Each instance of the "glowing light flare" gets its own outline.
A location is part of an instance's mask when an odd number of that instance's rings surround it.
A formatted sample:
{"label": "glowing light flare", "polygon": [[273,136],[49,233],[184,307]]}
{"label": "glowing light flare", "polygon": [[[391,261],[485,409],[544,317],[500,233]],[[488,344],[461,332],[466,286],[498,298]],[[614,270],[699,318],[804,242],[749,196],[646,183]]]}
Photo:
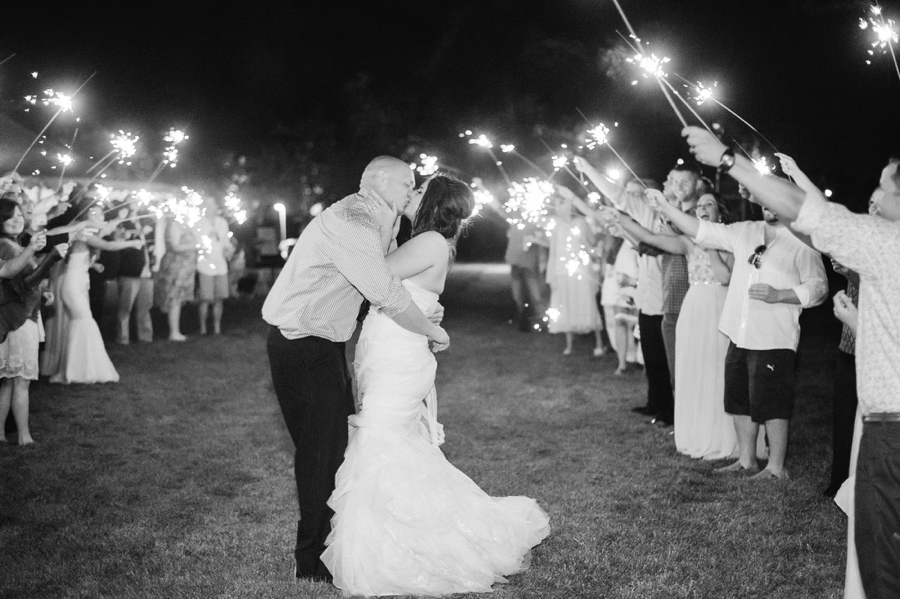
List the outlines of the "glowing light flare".
{"label": "glowing light flare", "polygon": [[70,165],[73,161],[73,156],[66,154],[57,154],[57,160],[64,166]]}
{"label": "glowing light flare", "polygon": [[[859,27],[863,30],[870,30],[876,35],[871,47],[879,49],[883,52],[887,51],[892,43],[898,43],[898,33],[896,29],[895,22],[891,19],[885,19],[880,6],[871,6],[870,9],[871,16],[867,18],[859,18]],[[873,51],[869,49],[868,54],[873,55]],[[865,62],[871,64],[870,60]]]}
{"label": "glowing light flare", "polygon": [[[547,214],[550,198],[554,192],[553,186],[550,182],[533,178],[525,178],[522,183],[514,182],[508,190],[510,197],[504,206],[507,213],[518,213],[525,222],[539,223]],[[514,218],[513,221],[519,222]]]}
{"label": "glowing light flare", "polygon": [[554,155],[552,158],[552,163],[555,171],[559,171],[559,170],[567,167],[569,163],[569,159],[564,155],[560,156]]}
{"label": "glowing light flare", "polygon": [[609,168],[606,173],[609,178],[614,180],[618,180],[621,176],[621,172],[616,168]]}
{"label": "glowing light flare", "polygon": [[515,146],[511,144],[501,144],[501,151],[504,153],[509,153],[515,151]]}
{"label": "glowing light flare", "polygon": [[223,205],[225,212],[231,217],[240,225],[244,224],[247,219],[247,212],[243,207],[243,203],[241,198],[232,192],[230,192],[224,197]]}
{"label": "glowing light flare", "polygon": [[436,156],[432,156],[422,153],[420,156],[421,166],[416,167],[416,171],[423,176],[430,176],[436,173],[439,168],[438,163],[438,159]]}
{"label": "glowing light flare", "polygon": [[768,176],[772,174],[773,170],[771,166],[769,165],[765,156],[759,156],[761,157],[752,158],[752,162],[754,167],[761,176]]}
{"label": "glowing light flare", "polygon": [[557,321],[560,315],[560,311],[555,308],[548,308],[546,312],[547,317],[553,322]]}
{"label": "glowing light flare", "polygon": [[713,83],[712,87],[707,87],[699,81],[695,87],[695,94],[693,98],[697,105],[702,105],[709,100],[716,102],[716,98],[714,96],[714,90],[717,86],[717,82]]}
{"label": "glowing light flare", "polygon": [[119,164],[124,164],[128,158],[132,157],[136,154],[137,148],[136,143],[140,138],[128,132],[120,130],[118,135],[111,135],[111,143],[116,153]]}
{"label": "glowing light flare", "polygon": [[477,145],[484,148],[489,149],[494,148],[493,144],[484,134],[480,134],[477,138],[471,138],[467,143]]}
{"label": "glowing light flare", "polygon": [[625,59],[629,62],[638,66],[644,78],[659,78],[668,76],[663,67],[670,61],[670,57],[658,57],[652,54],[637,54],[632,57]]}

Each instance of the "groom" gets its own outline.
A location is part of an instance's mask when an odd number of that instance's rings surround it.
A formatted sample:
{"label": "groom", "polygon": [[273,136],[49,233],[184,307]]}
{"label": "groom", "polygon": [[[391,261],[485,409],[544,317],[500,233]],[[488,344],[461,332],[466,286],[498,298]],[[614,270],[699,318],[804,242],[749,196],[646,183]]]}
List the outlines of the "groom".
{"label": "groom", "polygon": [[395,221],[408,203],[416,182],[408,165],[399,159],[383,156],[371,161],[362,175],[360,190],[336,203],[313,220],[302,233],[261,309],[264,320],[271,325],[267,346],[275,392],[295,448],[295,474],[300,515],[295,553],[297,578],[331,581],[331,575],[319,558],[324,550],[332,513],[327,505],[348,441],[348,418],[355,410],[345,355],[345,343],[354,332],[361,303],[365,298],[403,328],[430,338],[435,352],[446,349],[450,340],[444,330],[426,318],[396,276],[389,271],[384,258],[392,239]]}

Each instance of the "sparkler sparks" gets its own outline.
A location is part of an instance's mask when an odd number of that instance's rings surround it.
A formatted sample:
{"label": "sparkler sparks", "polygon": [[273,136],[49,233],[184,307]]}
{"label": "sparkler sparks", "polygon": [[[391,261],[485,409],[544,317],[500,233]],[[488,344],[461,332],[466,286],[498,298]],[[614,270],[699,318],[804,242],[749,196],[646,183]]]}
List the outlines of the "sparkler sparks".
{"label": "sparkler sparks", "polygon": [[[881,7],[877,5],[872,5],[870,9],[871,16],[867,19],[860,18],[859,24],[860,28],[864,30],[871,29],[875,34],[875,40],[871,43],[872,49],[868,50],[869,56],[874,56],[875,49],[880,49],[883,54],[889,50],[895,67],[895,71],[900,79],[900,69],[894,48],[894,44],[898,43],[898,33],[895,27],[895,22],[891,19],[886,19],[883,14]],[[871,60],[866,60],[866,64],[871,64]]]}
{"label": "sparkler sparks", "polygon": [[625,60],[638,66],[641,72],[642,77],[647,78],[659,78],[668,76],[663,66],[672,60],[668,57],[658,57],[652,53],[648,55],[639,53]]}
{"label": "sparkler sparks", "polygon": [[480,146],[489,149],[493,148],[493,143],[483,134],[481,134],[476,138],[469,139],[468,143]]}
{"label": "sparkler sparks", "polygon": [[515,146],[511,144],[503,144],[499,147],[501,147],[501,151],[504,153],[510,153],[515,151]]}
{"label": "sparkler sparks", "polygon": [[589,149],[593,149],[598,146],[608,145],[608,136],[610,129],[605,124],[601,123],[587,130],[590,138],[586,140],[586,147]]}
{"label": "sparkler sparks", "polygon": [[168,144],[163,153],[163,164],[175,169],[178,159],[178,152],[177,145],[190,138],[182,130],[171,128],[164,137],[164,141]]}
{"label": "sparkler sparks", "polygon": [[438,163],[438,159],[436,156],[432,156],[422,153],[420,156],[421,166],[416,167],[416,171],[423,176],[430,176],[436,173],[439,168]]}
{"label": "sparkler sparks", "polygon": [[761,176],[767,176],[772,174],[773,170],[771,166],[769,165],[765,156],[761,156],[751,159],[754,167]]}
{"label": "sparkler sparks", "polygon": [[[547,215],[549,199],[554,192],[553,186],[550,182],[533,178],[525,178],[522,183],[513,182],[508,190],[510,197],[505,205],[506,213],[518,213],[523,221],[537,223]],[[517,218],[513,218],[509,221],[515,224],[519,222]]]}
{"label": "sparkler sparks", "polygon": [[125,164],[127,159],[133,157],[137,150],[136,143],[139,139],[139,136],[135,136],[130,133],[120,130],[118,135],[112,135],[111,143],[116,153],[119,164]]}
{"label": "sparkler sparks", "polygon": [[226,212],[233,217],[238,224],[241,225],[245,223],[247,219],[247,211],[243,208],[242,199],[232,192],[230,192],[225,196],[223,204]]}
{"label": "sparkler sparks", "polygon": [[698,82],[695,87],[695,94],[692,99],[699,105],[703,105],[707,100],[711,100],[714,102],[718,102],[714,96],[714,90],[717,86],[717,82],[714,82],[712,87],[705,87],[702,83]]}
{"label": "sparkler sparks", "polygon": [[57,159],[63,166],[67,166],[71,164],[73,160],[72,156],[67,154],[57,154]]}
{"label": "sparkler sparks", "polygon": [[569,163],[569,159],[564,155],[553,155],[552,158],[552,162],[554,169],[554,171],[558,171],[567,167]]}
{"label": "sparkler sparks", "polygon": [[474,216],[478,214],[484,206],[488,205],[494,202],[494,196],[487,190],[475,188],[477,189],[473,189],[473,193],[475,201],[475,205],[471,216]]}

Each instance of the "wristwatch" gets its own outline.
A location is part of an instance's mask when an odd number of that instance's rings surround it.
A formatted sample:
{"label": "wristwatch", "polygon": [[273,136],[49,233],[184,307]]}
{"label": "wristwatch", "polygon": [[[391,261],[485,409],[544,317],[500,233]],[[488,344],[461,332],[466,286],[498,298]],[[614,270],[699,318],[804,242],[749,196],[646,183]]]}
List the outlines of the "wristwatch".
{"label": "wristwatch", "polygon": [[723,153],[720,158],[719,163],[717,169],[720,173],[728,173],[735,164],[735,154],[732,148],[727,148]]}

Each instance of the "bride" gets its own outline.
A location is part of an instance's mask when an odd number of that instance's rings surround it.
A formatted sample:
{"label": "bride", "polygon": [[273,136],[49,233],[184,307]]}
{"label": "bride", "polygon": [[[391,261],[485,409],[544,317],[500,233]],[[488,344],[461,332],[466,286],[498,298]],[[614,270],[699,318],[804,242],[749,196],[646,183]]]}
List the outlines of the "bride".
{"label": "bride", "polygon": [[[529,567],[530,550],[549,534],[548,517],[532,498],[522,497],[492,498],[482,491],[474,482],[448,462],[438,446],[443,440],[442,426],[436,421],[435,360],[425,337],[404,330],[373,308],[366,318],[356,351],[355,368],[362,408],[357,415],[350,417],[350,441],[328,505],[335,512],[322,560],[333,575],[335,585],[348,595],[435,595],[491,591],[491,585]],[[466,184],[445,176],[435,176],[416,190],[404,212],[413,222],[413,238],[386,258],[388,265],[427,316],[436,310],[463,221],[472,213],[473,194]]]}

